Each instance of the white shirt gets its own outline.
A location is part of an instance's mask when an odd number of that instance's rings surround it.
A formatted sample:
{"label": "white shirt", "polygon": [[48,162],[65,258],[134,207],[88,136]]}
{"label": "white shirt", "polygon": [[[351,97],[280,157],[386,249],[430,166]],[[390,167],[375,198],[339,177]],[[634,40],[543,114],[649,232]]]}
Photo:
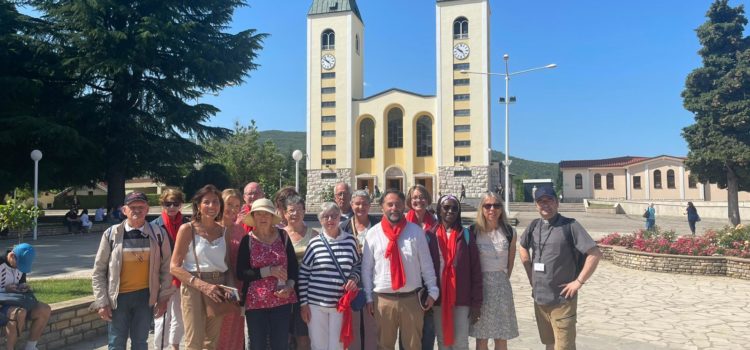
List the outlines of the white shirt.
{"label": "white shirt", "polygon": [[385,235],[380,223],[372,227],[367,233],[363,252],[362,275],[364,288],[368,303],[373,301],[373,292],[380,293],[408,292],[422,287],[422,280],[427,287],[429,296],[436,300],[439,295],[439,290],[436,284],[435,272],[424,231],[418,225],[408,222],[400,235],[397,242],[401,255],[401,259],[406,281],[404,286],[398,290],[392,290],[390,267],[390,260],[384,257],[389,241]]}
{"label": "white shirt", "polygon": [[198,272],[195,261],[195,255],[197,254],[199,262],[200,272],[224,272],[228,270],[225,258],[227,251],[226,241],[224,235],[228,234],[224,228],[223,235],[210,242],[201,236],[196,234],[195,237],[196,246],[194,255],[193,250],[193,241],[190,242],[187,252],[183,261],[183,268],[190,272]]}

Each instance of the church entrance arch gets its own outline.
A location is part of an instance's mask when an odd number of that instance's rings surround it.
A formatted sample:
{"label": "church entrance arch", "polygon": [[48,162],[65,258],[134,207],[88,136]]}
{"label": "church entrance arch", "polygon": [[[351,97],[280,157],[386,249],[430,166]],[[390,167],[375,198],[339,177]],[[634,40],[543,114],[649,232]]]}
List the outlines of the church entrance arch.
{"label": "church entrance arch", "polygon": [[404,186],[405,176],[403,170],[395,166],[386,170],[385,176],[385,180],[386,189],[396,189],[403,192],[405,191]]}

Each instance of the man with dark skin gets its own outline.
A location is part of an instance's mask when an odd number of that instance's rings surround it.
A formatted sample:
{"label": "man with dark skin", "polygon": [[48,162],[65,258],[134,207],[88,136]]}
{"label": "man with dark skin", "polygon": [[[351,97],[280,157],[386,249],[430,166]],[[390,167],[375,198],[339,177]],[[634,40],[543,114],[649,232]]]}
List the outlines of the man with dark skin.
{"label": "man with dark skin", "polygon": [[[548,187],[541,187],[536,192],[534,197],[541,219],[534,220],[527,228],[519,240],[519,254],[533,291],[536,320],[541,340],[548,350],[575,350],[577,307],[577,293],[594,273],[602,254],[594,241],[581,225],[573,219],[565,218],[558,213],[559,203],[554,190]],[[582,268],[578,271],[575,254],[583,258],[583,254],[587,254]],[[528,251],[533,250],[533,257]]]}

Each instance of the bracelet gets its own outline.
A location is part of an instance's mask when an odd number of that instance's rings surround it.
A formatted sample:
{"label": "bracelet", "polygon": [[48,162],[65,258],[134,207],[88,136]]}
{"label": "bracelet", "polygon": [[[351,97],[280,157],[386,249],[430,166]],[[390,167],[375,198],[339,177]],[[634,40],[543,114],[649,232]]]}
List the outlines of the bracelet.
{"label": "bracelet", "polygon": [[196,279],[196,276],[192,276],[190,279],[188,284],[192,285],[194,280]]}
{"label": "bracelet", "polygon": [[580,279],[576,278],[576,280],[579,284],[580,282],[580,285],[584,285],[584,281],[583,283]]}

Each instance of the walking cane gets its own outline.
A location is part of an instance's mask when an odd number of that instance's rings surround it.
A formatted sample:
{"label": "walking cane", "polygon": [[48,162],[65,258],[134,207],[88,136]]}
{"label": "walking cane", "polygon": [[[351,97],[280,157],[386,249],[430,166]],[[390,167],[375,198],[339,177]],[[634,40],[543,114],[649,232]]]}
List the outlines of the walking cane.
{"label": "walking cane", "polygon": [[165,334],[167,330],[167,319],[166,317],[169,312],[169,307],[167,307],[167,309],[162,317],[162,322],[161,343],[160,350],[163,350],[164,348],[164,340]]}

